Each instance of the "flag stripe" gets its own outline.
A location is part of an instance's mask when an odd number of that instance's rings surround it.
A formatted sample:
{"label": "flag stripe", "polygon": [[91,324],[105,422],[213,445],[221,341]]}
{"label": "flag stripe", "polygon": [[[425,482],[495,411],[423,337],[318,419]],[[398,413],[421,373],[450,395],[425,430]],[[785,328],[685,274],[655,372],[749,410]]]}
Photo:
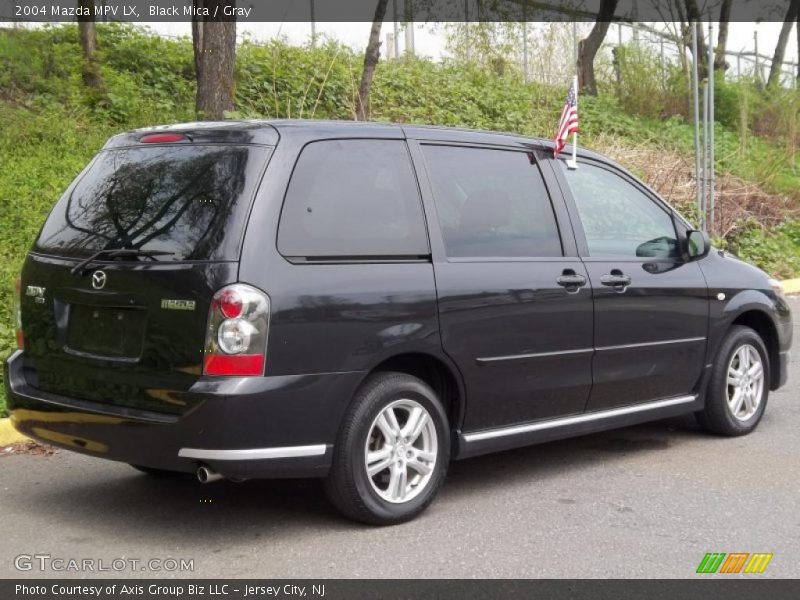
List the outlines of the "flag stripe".
{"label": "flag stripe", "polygon": [[579,124],[577,106],[577,93],[574,80],[568,91],[567,97],[559,122],[555,139],[555,143],[554,156],[558,156],[563,149],[570,134],[579,132]]}

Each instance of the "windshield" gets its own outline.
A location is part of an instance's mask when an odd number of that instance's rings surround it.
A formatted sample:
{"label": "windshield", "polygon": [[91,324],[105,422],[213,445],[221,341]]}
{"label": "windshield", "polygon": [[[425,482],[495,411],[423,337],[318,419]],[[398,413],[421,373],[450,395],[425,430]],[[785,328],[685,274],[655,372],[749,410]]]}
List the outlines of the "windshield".
{"label": "windshield", "polygon": [[76,183],[59,201],[48,218],[34,248],[38,252],[60,256],[85,257],[103,249],[132,249],[165,251],[171,253],[165,260],[237,260],[243,229],[253,195],[270,150],[263,147],[202,145],[173,145],[125,148],[102,151]]}

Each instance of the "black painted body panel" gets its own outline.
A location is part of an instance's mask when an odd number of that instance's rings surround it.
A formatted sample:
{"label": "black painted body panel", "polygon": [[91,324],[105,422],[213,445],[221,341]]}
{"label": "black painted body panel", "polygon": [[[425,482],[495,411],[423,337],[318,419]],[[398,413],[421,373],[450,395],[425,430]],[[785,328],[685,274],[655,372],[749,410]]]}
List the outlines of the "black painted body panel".
{"label": "black painted body panel", "polygon": [[[710,301],[708,361],[715,355],[725,333],[734,321],[745,313],[755,313],[766,316],[774,330],[775,336],[775,349],[778,355],[771,357],[773,373],[772,390],[786,383],[787,374],[786,366],[792,343],[793,331],[791,310],[784,297],[777,294],[768,284],[764,273],[759,269],[726,252],[713,250],[708,256],[699,262],[708,284]],[[724,295],[724,300],[717,299],[720,294]]]}
{"label": "black painted body panel", "polygon": [[497,262],[436,262],[436,271],[443,347],[459,367],[471,398],[464,424],[465,430],[493,427],[583,412],[591,389],[592,337],[592,298],[588,289],[572,295],[555,283],[565,268],[587,276],[580,260],[563,258],[539,261]]}
{"label": "black painted body panel", "polygon": [[[585,263],[593,286],[595,334],[594,341],[596,352],[593,364],[593,386],[587,410],[600,410],[695,392],[704,364],[708,323],[708,297],[704,278],[697,262],[671,264],[630,261],[585,259]],[[631,285],[623,292],[596,283],[607,273],[617,268],[631,277]]]}

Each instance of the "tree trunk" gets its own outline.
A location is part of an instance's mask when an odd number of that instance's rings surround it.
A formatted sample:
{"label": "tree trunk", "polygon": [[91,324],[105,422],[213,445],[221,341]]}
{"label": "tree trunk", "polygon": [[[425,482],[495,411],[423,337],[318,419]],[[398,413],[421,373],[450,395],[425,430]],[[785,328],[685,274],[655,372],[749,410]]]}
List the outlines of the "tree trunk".
{"label": "tree trunk", "polygon": [[697,32],[697,48],[698,56],[696,57],[698,66],[698,76],[699,80],[705,79],[708,75],[707,67],[708,65],[708,53],[707,46],[705,42],[705,34],[701,15],[695,0],[684,0],[685,4],[687,25],[685,38],[685,43],[690,52],[692,48],[691,35],[691,27],[695,25]]}
{"label": "tree trunk", "polygon": [[791,29],[798,15],[798,8],[800,8],[800,0],[791,0],[776,46],[771,65],[767,85],[769,88],[780,84],[780,77],[784,59],[786,47]]}
{"label": "tree trunk", "polygon": [[796,24],[797,46],[798,55],[797,58],[797,78],[800,83],[800,10],[797,16]]}
{"label": "tree trunk", "polygon": [[[369,116],[369,99],[375,68],[379,60],[380,54],[380,35],[381,27],[387,8],[388,0],[378,0],[375,11],[369,39],[364,58],[364,65],[358,95],[356,111],[356,116],[357,120],[362,121],[368,120]],[[413,23],[409,23],[408,26],[413,26]]]}
{"label": "tree trunk", "polygon": [[105,88],[96,55],[97,43],[96,25],[94,15],[94,0],[78,0],[78,5],[82,12],[88,11],[88,15],[78,16],[79,36],[83,55],[82,78],[85,85],[101,95],[105,96]]}
{"label": "tree trunk", "polygon": [[[235,6],[235,0],[192,0],[195,7],[204,6],[208,9],[210,16],[192,24],[193,40],[197,85],[196,100],[196,112],[199,119],[206,120],[223,120],[225,111],[232,111],[234,107],[234,84],[236,40],[236,20],[222,21],[223,6]],[[214,19],[215,9],[218,16]]]}
{"label": "tree trunk", "polygon": [[[201,17],[193,15],[191,24],[192,28],[193,49],[193,53],[195,76],[199,73],[201,68],[200,63],[200,58],[202,54],[203,42],[203,21]],[[193,5],[196,9],[202,6],[202,0],[193,0]]]}
{"label": "tree trunk", "polygon": [[579,89],[585,93],[596,96],[597,90],[594,68],[594,61],[597,53],[605,38],[619,0],[601,0],[597,19],[588,37],[580,41],[578,47],[578,63]]}
{"label": "tree trunk", "polygon": [[719,23],[719,30],[717,44],[715,51],[714,66],[715,71],[723,71],[727,70],[728,66],[726,59],[726,51],[728,31],[732,0],[723,0],[720,10]]}

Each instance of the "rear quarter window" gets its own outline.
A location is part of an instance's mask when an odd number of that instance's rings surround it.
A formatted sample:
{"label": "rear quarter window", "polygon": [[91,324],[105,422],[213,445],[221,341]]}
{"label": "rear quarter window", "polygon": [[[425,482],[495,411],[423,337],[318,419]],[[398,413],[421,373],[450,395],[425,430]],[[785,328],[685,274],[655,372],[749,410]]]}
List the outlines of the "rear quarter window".
{"label": "rear quarter window", "polygon": [[236,260],[246,219],[252,199],[270,152],[270,148],[249,146],[175,144],[121,148],[101,151],[86,171],[56,205],[48,218],[34,247],[35,251],[60,256],[83,257],[103,249],[134,249],[171,251],[175,260]]}
{"label": "rear quarter window", "polygon": [[427,235],[416,178],[405,142],[401,140],[354,140],[327,140],[310,143],[302,151],[295,166],[286,194],[279,226],[278,249],[284,256],[309,258],[416,257],[429,254]]}

